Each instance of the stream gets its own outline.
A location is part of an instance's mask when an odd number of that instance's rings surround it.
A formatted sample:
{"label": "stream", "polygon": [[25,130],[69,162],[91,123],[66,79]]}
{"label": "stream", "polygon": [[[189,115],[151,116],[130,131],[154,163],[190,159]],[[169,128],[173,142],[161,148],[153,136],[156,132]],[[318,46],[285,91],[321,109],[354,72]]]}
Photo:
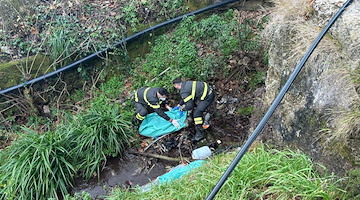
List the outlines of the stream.
{"label": "stream", "polygon": [[83,180],[79,179],[75,181],[75,186],[71,193],[80,193],[83,191],[89,192],[93,199],[102,199],[102,196],[106,195],[112,188],[117,187],[127,188],[131,188],[137,185],[141,186],[146,184],[155,179],[166,172],[167,163],[160,161],[155,161],[155,159],[140,157],[127,153],[125,153],[123,157],[114,157],[108,159],[106,165],[102,171],[100,175],[100,180],[98,180],[98,177],[94,177],[88,181],[84,182]]}

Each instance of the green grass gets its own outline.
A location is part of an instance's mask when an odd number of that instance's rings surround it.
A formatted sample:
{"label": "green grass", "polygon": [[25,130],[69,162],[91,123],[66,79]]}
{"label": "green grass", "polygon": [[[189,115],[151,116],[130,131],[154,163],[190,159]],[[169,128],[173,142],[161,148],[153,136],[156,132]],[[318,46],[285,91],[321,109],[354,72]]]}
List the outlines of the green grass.
{"label": "green grass", "polygon": [[[341,199],[346,199],[344,192],[337,187],[337,183],[333,181],[337,178],[330,176],[321,177],[317,174],[311,161],[306,155],[288,150],[280,151],[274,149],[266,150],[262,144],[261,146],[246,154],[217,194],[216,199],[277,199],[275,200],[284,199],[322,199],[326,200]],[[165,184],[156,186],[147,192],[133,191],[123,190],[119,188],[116,189],[105,199],[110,200],[120,199],[135,200],[140,199],[144,200],[151,199],[205,199],[215,185],[234,157],[236,153],[232,152],[214,157],[205,165],[195,170],[190,174],[170,184]]]}
{"label": "green grass", "polygon": [[24,134],[7,149],[1,152],[2,161],[0,169],[0,182],[3,187],[0,192],[0,199],[45,199],[48,197],[58,198],[60,194],[64,195],[68,193],[68,187],[72,186],[72,182],[76,172],[75,167],[72,162],[73,156],[71,153],[71,141],[67,140],[67,133],[56,132],[52,131],[46,132],[41,135],[34,131],[29,129],[24,129]]}
{"label": "green grass", "polygon": [[[198,21],[193,17],[188,17],[183,20],[169,34],[165,34],[157,38],[151,48],[151,52],[146,55],[144,59],[139,59],[134,64],[134,69],[131,74],[133,77],[133,88],[138,88],[146,85],[155,87],[164,86],[171,90],[171,81],[175,78],[180,76],[196,80],[207,80],[215,77],[215,71],[218,73],[226,73],[227,69],[226,64],[227,60],[232,54],[241,49],[245,50],[255,50],[259,47],[258,42],[259,38],[255,37],[254,24],[249,22],[239,25],[236,16],[232,10],[222,14],[214,14],[204,19]],[[156,78],[156,81],[150,81]]]}
{"label": "green grass", "polygon": [[253,112],[254,111],[254,107],[250,106],[248,107],[242,107],[237,109],[237,113],[241,116],[250,116]]}
{"label": "green grass", "polygon": [[44,199],[51,198],[58,199],[68,194],[68,190],[72,185],[75,176],[80,175],[84,178],[89,178],[99,174],[102,167],[108,157],[120,155],[130,143],[133,133],[129,121],[125,120],[118,105],[108,102],[104,96],[100,95],[92,100],[88,109],[75,115],[69,115],[63,123],[58,125],[52,130],[41,134],[28,128],[24,128],[18,139],[6,149],[0,152],[0,199]]}
{"label": "green grass", "polygon": [[82,152],[77,154],[78,166],[83,177],[88,178],[92,177],[95,173],[99,175],[104,161],[110,156],[115,156],[124,152],[125,148],[129,145],[133,135],[130,122],[124,119],[119,110],[119,106],[115,104],[111,104],[105,101],[99,96],[99,100],[93,102],[90,108],[74,117],[70,122],[71,132],[77,145],[73,148],[75,152]]}

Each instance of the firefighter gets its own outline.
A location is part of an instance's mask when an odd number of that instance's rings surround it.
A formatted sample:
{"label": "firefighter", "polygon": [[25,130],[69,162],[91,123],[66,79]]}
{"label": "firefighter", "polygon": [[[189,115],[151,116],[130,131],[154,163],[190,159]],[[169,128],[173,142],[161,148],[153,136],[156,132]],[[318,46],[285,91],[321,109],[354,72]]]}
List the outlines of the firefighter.
{"label": "firefighter", "polygon": [[174,119],[172,119],[161,109],[161,105],[165,105],[165,107],[169,110],[173,109],[168,105],[167,106],[166,97],[168,95],[168,91],[164,88],[160,87],[141,87],[135,94],[134,102],[135,106],[135,113],[136,113],[134,121],[136,125],[140,125],[143,120],[146,116],[146,115],[150,113],[155,112],[160,116],[171,123],[177,128],[181,127],[178,121]]}
{"label": "firefighter", "polygon": [[206,82],[194,81],[183,81],[179,78],[173,79],[173,84],[176,89],[180,90],[180,94],[182,99],[176,108],[178,108],[183,111],[188,111],[194,109],[193,116],[194,121],[195,125],[195,129],[196,133],[193,139],[195,141],[199,141],[204,138],[203,128],[207,128],[204,123],[203,114],[215,99],[215,93],[213,89]]}

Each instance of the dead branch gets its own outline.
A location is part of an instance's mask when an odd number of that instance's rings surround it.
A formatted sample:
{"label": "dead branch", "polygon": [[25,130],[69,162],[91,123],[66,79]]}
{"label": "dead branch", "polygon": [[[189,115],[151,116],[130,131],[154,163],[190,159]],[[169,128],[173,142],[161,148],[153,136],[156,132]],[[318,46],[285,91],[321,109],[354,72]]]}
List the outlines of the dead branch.
{"label": "dead branch", "polygon": [[192,158],[181,157],[183,158],[174,158],[166,156],[164,156],[156,154],[146,153],[131,151],[129,151],[129,153],[137,155],[139,155],[143,156],[156,158],[165,160],[170,161],[175,161],[177,162],[185,160],[183,159],[189,160]]}

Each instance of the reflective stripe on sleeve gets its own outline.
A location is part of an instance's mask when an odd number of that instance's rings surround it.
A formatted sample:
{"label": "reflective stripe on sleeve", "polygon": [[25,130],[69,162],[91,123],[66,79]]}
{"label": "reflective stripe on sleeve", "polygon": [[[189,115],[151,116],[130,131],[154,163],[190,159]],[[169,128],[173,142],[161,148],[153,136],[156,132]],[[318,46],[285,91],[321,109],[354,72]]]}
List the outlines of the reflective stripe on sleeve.
{"label": "reflective stripe on sleeve", "polygon": [[142,121],[143,119],[144,121],[145,116],[143,116],[138,113],[136,114],[136,118]]}
{"label": "reflective stripe on sleeve", "polygon": [[203,122],[202,117],[196,117],[198,118],[194,118],[194,121],[195,125],[203,124]]}
{"label": "reflective stripe on sleeve", "polygon": [[135,95],[135,102],[139,102],[138,96],[137,92],[138,93],[136,90]]}

